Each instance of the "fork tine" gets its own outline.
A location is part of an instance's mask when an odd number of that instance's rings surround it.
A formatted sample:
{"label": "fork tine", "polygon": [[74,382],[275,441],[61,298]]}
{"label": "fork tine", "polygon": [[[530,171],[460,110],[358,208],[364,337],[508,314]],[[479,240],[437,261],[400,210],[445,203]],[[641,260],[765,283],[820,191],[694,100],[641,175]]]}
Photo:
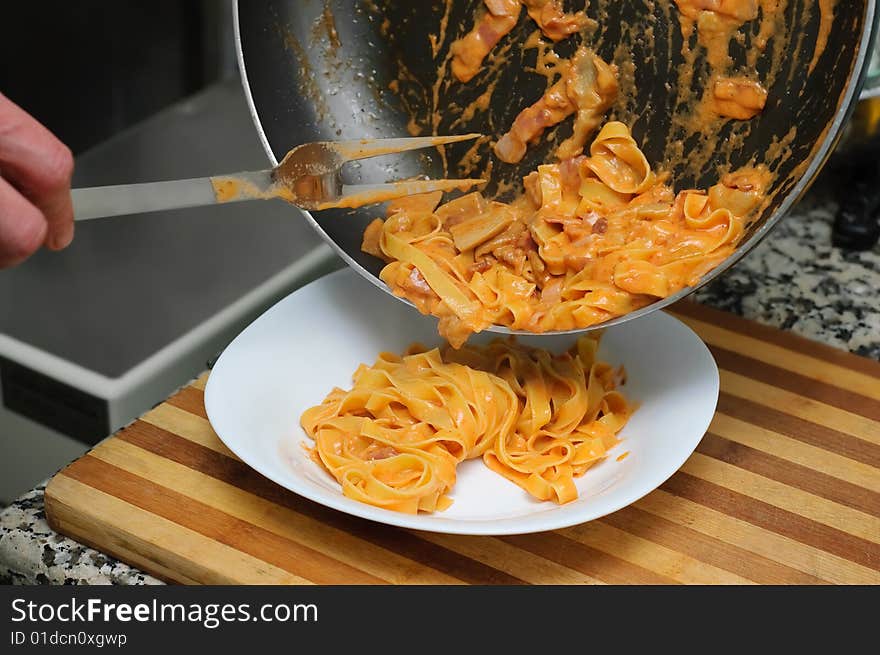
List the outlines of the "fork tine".
{"label": "fork tine", "polygon": [[314,209],[319,210],[334,208],[354,208],[371,204],[376,204],[408,196],[437,191],[467,190],[475,186],[486,184],[486,180],[478,179],[441,179],[431,180],[404,181],[393,183],[365,185],[344,185],[340,196],[337,200],[317,203]]}
{"label": "fork tine", "polygon": [[349,161],[364,159],[384,155],[419,149],[444,145],[478,138],[484,135],[474,133],[465,135],[378,139],[365,139],[335,142],[328,142],[327,145],[334,149],[341,157]]}

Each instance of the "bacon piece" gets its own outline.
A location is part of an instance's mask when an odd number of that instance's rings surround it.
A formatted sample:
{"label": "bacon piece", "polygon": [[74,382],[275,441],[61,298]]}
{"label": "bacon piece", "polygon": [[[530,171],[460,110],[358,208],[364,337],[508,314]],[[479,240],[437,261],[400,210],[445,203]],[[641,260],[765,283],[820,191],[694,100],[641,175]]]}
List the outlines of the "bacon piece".
{"label": "bacon piece", "polygon": [[503,161],[507,163],[517,163],[523,159],[529,143],[536,143],[547,129],[561,122],[575,111],[566,93],[566,80],[562,79],[551,87],[538,102],[522,111],[515,120],[509,132],[502,136],[495,146],[495,154]]}
{"label": "bacon piece", "polygon": [[420,298],[428,300],[437,298],[437,294],[433,291],[418,269],[413,268],[407,277],[402,280],[400,285],[407,293],[407,298],[411,299]]}
{"label": "bacon piece", "polygon": [[603,217],[601,217],[593,223],[592,228],[592,234],[603,234],[607,231],[608,227],[608,221]]}
{"label": "bacon piece", "polygon": [[560,180],[562,186],[563,196],[579,194],[581,183],[581,174],[580,169],[582,162],[587,158],[583,156],[567,158],[562,159],[559,164]]}
{"label": "bacon piece", "polygon": [[451,67],[453,73],[460,82],[468,82],[478,73],[485,58],[503,37],[512,31],[517,23],[521,10],[520,0],[484,0],[487,10],[478,20],[472,31],[462,38],[452,44],[451,49],[453,56]]}
{"label": "bacon piece", "polygon": [[744,78],[719,78],[714,81],[712,88],[712,107],[719,115],[739,120],[748,120],[762,112],[767,100],[768,92],[760,83]]}
{"label": "bacon piece", "polygon": [[709,11],[743,22],[753,20],[758,17],[758,0],[674,0],[682,14],[692,19],[696,19],[701,11]]}
{"label": "bacon piece", "polygon": [[572,13],[565,13],[561,0],[521,0],[525,5],[530,16],[538,25],[546,37],[557,42],[581,31],[592,22],[583,11]]}
{"label": "bacon piece", "polygon": [[466,83],[475,77],[482,66],[484,59],[500,41],[503,37],[510,33],[517,23],[524,3],[530,16],[537,24],[546,37],[557,42],[581,31],[593,22],[583,11],[572,13],[565,13],[561,0],[483,0],[487,11],[478,18],[473,29],[465,36],[452,44],[452,72],[459,81]]}
{"label": "bacon piece", "polygon": [[617,97],[616,71],[583,45],[568,63],[560,80],[550,88],[538,102],[522,111],[515,120],[509,132],[502,137],[495,146],[495,154],[504,162],[513,164],[523,160],[529,143],[536,143],[547,129],[558,124],[574,113],[578,113],[574,135],[560,146],[560,158],[576,157],[582,151],[587,139],[597,126],[603,114]]}
{"label": "bacon piece", "polygon": [[470,267],[470,271],[473,273],[482,273],[487,271],[491,269],[495,264],[495,259],[487,257],[475,261]]}

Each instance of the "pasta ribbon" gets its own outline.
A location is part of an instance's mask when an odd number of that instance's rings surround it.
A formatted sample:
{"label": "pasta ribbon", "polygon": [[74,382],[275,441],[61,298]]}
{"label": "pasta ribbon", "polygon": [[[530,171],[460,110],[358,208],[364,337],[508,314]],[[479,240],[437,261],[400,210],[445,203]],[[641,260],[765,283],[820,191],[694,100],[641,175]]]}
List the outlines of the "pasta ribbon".
{"label": "pasta ribbon", "polygon": [[354,386],[349,392],[334,388],[321,405],[306,410],[301,419],[302,426],[315,443],[314,456],[340,483],[346,496],[372,505],[406,513],[432,512],[449,506],[448,494],[455,482],[455,467],[460,461],[480,456],[490,448],[498,437],[509,432],[515,419],[516,398],[502,380],[492,375],[457,364],[444,363],[437,349],[401,357],[388,353],[382,353],[372,367],[360,367],[354,376]]}
{"label": "pasta ribbon", "polygon": [[591,156],[584,161],[584,167],[591,171],[610,189],[620,194],[639,194],[648,190],[655,183],[655,177],[644,155],[635,142],[626,126],[619,122],[609,122],[602,129],[594,140],[590,150]]}
{"label": "pasta ribbon", "polygon": [[300,423],[314,442],[312,455],[340,484],[345,495],[358,501],[391,510],[409,513],[441,511],[452,503],[449,495],[456,481],[456,466],[462,461],[481,457],[489,468],[520,486],[537,499],[565,503],[578,497],[574,480],[604,458],[634,410],[617,389],[625,375],[597,359],[599,336],[582,336],[571,350],[558,356],[508,340],[497,340],[487,346],[427,350],[415,345],[405,357],[382,352],[372,366],[360,366],[354,375],[352,390],[333,389],[321,404],[303,413]]}

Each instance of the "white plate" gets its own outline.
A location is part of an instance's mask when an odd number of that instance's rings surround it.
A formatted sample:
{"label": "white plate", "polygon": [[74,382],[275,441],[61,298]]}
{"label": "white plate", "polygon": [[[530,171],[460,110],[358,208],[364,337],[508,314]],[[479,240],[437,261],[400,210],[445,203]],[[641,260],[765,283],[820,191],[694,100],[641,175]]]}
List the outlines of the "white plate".
{"label": "white plate", "polygon": [[[320,402],[334,386],[350,389],[353,370],[362,362],[372,363],[379,351],[401,352],[413,342],[437,345],[436,322],[381,292],[348,269],[330,275],[296,291],[257,319],[229,345],[217,362],[206,386],[205,405],[211,424],[227,447],[255,470],[289,490],[340,511],[384,523],[422,530],[473,535],[516,534],[556,529],[586,522],[627,506],[662,484],[688,459],[707,429],[715,410],[719,388],[718,370],[707,348],[687,326],[660,311],[607,330],[599,352],[604,361],[625,366],[629,377],[623,392],[640,406],[621,433],[622,441],[607,458],[576,481],[580,498],[563,506],[536,500],[477,460],[462,463],[452,495],[454,502],[448,510],[432,514],[408,515],[381,509],[346,498],[335,480],[309,458],[302,444],[311,442],[298,423],[303,410]],[[556,351],[570,347],[572,336],[532,336],[522,341]],[[484,342],[498,336],[485,333],[474,338]]]}

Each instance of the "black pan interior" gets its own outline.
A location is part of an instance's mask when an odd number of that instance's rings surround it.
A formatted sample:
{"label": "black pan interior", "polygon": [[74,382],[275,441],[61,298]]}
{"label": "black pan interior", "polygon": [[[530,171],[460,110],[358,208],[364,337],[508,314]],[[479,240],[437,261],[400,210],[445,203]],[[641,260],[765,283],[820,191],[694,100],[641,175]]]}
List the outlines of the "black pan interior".
{"label": "black pan interior", "polygon": [[[439,80],[451,41],[469,30],[481,0],[270,0],[238,3],[241,56],[259,126],[276,160],[294,146],[312,140],[406,136],[414,125],[425,133],[478,132],[500,136],[522,108],[538,99],[546,87],[546,78],[531,71],[537,52],[519,47],[534,28],[525,14],[497,53],[505,57],[495,68],[467,85]],[[585,10],[599,25],[593,32],[554,46],[567,56],[581,40],[593,46],[604,59],[616,62],[627,79],[622,97],[611,116],[628,123],[650,161],[672,172],[678,189],[715,183],[720,172],[758,163],[767,164],[777,175],[762,215],[754,222],[740,249],[748,250],[786,201],[804,190],[813,160],[827,158],[858,80],[857,59],[867,45],[866,31],[873,0],[837,0],[827,46],[812,72],[808,72],[819,30],[819,3],[812,0],[781,0],[781,22],[756,66],[760,79],[773,81],[766,109],[754,120],[693,129],[684,118],[692,106],[677,87],[684,61],[677,10],[671,0],[592,0]],[[492,156],[486,142],[472,171],[456,165],[468,145],[448,152],[448,171],[436,152],[376,159],[351,172],[354,179],[381,182],[393,177],[484,172]],[[327,235],[353,259],[375,275],[382,263],[359,251],[364,226],[381,212],[374,207],[348,212],[321,212],[314,217]],[[517,167],[494,162],[493,183],[514,181],[551,157],[552,143],[568,136],[562,126],[548,143],[534,149]],[[462,110],[495,82],[489,109],[462,122]],[[758,27],[746,26],[742,43],[734,42],[731,52],[738,65],[745,67],[747,52]],[[710,72],[705,59],[696,57],[691,91],[698,92]],[[572,9],[583,7],[583,0],[566,3]],[[431,36],[440,44],[435,53]]]}

